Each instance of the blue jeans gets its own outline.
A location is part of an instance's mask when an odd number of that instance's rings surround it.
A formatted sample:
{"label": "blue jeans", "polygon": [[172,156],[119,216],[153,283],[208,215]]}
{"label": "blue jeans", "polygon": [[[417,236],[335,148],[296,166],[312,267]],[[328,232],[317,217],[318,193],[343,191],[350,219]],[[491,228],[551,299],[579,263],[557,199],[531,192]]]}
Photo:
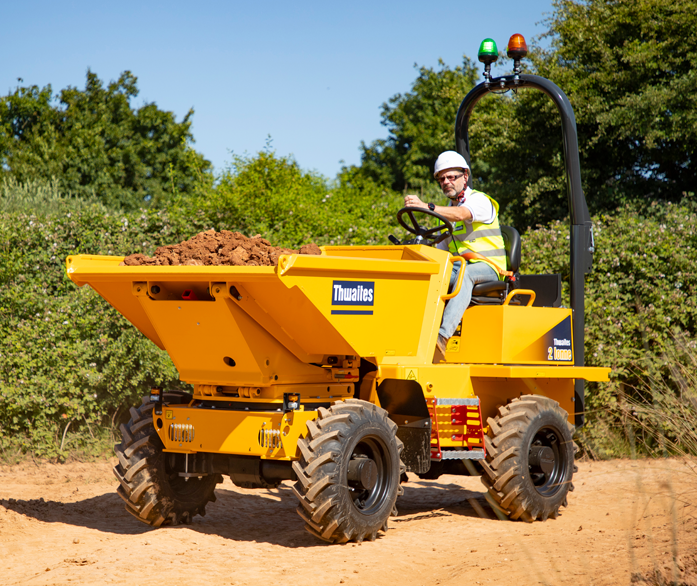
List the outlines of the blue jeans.
{"label": "blue jeans", "polygon": [[[454,333],[461,319],[471,300],[472,294],[472,290],[475,284],[485,282],[498,280],[498,275],[492,267],[484,262],[467,263],[460,291],[458,295],[448,301],[445,308],[439,334],[449,339]],[[454,263],[450,281],[449,292],[455,286],[461,266],[460,262]]]}

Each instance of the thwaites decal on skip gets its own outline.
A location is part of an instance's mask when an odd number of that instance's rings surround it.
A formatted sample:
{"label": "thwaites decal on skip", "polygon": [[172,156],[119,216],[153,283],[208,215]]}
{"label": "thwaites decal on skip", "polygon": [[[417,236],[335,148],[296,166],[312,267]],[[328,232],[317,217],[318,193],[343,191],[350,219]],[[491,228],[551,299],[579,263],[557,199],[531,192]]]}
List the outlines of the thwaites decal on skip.
{"label": "thwaites decal on skip", "polygon": [[[362,281],[341,281],[335,280],[332,284],[332,295],[331,306],[374,306],[375,292],[375,283]],[[359,310],[337,309],[332,309],[331,315],[373,315],[373,311],[363,309]]]}

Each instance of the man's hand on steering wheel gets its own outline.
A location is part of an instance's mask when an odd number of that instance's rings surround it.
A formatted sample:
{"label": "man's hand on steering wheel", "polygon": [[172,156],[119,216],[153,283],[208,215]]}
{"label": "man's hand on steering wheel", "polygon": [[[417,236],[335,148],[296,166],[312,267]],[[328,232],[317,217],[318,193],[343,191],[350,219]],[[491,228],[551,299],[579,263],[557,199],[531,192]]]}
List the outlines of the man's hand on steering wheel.
{"label": "man's hand on steering wheel", "polygon": [[428,204],[424,203],[418,196],[414,195],[406,195],[404,199],[404,206],[407,207],[428,209]]}

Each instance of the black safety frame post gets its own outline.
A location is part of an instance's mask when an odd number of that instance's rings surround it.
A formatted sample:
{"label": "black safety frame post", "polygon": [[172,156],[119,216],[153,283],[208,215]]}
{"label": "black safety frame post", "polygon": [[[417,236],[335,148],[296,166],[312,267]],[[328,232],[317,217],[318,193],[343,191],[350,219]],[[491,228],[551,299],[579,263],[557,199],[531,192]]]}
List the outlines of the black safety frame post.
{"label": "black safety frame post", "polygon": [[[573,331],[574,365],[581,366],[585,365],[584,348],[584,327],[585,321],[584,298],[585,275],[591,271],[594,250],[592,224],[582,187],[576,123],[574,113],[568,97],[557,85],[545,78],[533,75],[522,74],[498,77],[479,84],[469,92],[462,102],[457,113],[455,126],[456,150],[470,163],[470,148],[468,130],[470,117],[474,107],[479,100],[492,91],[515,90],[525,88],[536,88],[550,97],[556,105],[562,119],[562,132],[570,218],[570,298],[573,315]],[[575,422],[577,427],[582,426],[584,421],[584,380],[575,379]]]}

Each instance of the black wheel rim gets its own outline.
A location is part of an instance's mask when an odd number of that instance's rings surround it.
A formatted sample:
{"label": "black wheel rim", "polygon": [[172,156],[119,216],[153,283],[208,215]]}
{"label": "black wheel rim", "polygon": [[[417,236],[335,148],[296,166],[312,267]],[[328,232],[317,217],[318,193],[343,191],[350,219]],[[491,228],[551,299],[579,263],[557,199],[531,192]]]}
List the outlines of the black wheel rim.
{"label": "black wheel rim", "polygon": [[352,451],[350,459],[359,458],[369,458],[375,463],[377,470],[377,479],[374,486],[368,490],[355,486],[347,481],[348,490],[354,507],[361,513],[367,516],[374,514],[382,508],[390,493],[390,474],[392,463],[389,451],[384,441],[376,436],[366,436],[359,441]]}
{"label": "black wheel rim", "polygon": [[567,454],[565,448],[565,444],[562,433],[555,426],[544,426],[536,432],[528,451],[528,467],[531,482],[539,494],[546,497],[553,496],[562,489],[566,480],[565,477],[567,465]]}

